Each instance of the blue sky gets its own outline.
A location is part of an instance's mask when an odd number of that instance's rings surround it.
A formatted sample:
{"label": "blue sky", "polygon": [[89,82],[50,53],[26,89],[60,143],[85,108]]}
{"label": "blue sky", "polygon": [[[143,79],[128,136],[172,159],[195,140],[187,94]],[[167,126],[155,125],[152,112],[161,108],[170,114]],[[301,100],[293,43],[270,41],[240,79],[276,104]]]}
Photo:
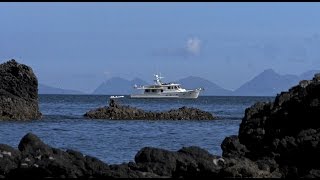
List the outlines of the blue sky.
{"label": "blue sky", "polygon": [[155,72],[161,72],[167,81],[174,81],[191,75],[205,78],[227,89],[235,89],[261,72],[265,69],[271,68],[280,74],[299,74],[309,70],[320,69],[320,3],[276,3],[268,2],[250,3],[219,2],[193,3],[152,2],[130,3],[125,2],[119,3],[102,2],[90,3],[48,3],[17,3],[0,3],[0,63],[13,58],[32,67],[37,76],[40,83],[62,88],[79,90],[85,92],[90,93],[105,80],[117,76],[131,80],[136,77],[151,81]]}

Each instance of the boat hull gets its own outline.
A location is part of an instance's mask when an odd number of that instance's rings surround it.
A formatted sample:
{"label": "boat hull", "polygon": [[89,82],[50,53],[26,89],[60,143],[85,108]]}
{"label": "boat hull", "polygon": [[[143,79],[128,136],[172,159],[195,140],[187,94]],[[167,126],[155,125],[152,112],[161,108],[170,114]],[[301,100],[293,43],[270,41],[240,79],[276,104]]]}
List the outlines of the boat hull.
{"label": "boat hull", "polygon": [[154,93],[136,94],[134,94],[130,95],[130,98],[155,98],[153,99],[162,98],[177,98],[190,99],[194,99],[198,98],[200,91],[196,90],[192,90],[194,91],[180,92],[165,92],[160,94]]}

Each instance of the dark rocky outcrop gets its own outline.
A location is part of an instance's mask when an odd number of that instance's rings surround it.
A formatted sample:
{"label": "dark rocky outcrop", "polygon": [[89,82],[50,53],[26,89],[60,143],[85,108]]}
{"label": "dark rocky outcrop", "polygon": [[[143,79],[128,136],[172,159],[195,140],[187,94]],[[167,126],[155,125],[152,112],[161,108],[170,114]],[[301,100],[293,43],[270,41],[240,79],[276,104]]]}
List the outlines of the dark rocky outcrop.
{"label": "dark rocky outcrop", "polygon": [[38,105],[38,82],[36,77],[31,68],[23,64],[18,63],[13,59],[0,65],[0,120],[22,120],[39,119],[41,116]]}
{"label": "dark rocky outcrop", "polygon": [[320,125],[319,121],[320,117],[320,74],[316,74],[312,80],[306,80],[300,81],[299,85],[293,87],[287,92],[282,92],[277,95],[274,102],[261,103],[257,103],[245,111],[245,115],[240,125],[238,138],[234,137],[227,137],[222,144],[223,151],[223,155],[227,157],[246,158],[254,162],[262,169],[264,169],[275,176],[288,178],[291,177],[319,177],[320,167]]}
{"label": "dark rocky outcrop", "polygon": [[176,152],[169,151],[156,148],[145,147],[138,152],[135,157],[135,160],[140,170],[149,172],[157,174],[163,177],[190,177],[213,176],[211,177],[217,176],[219,171],[224,165],[224,160],[218,156],[212,155],[205,150],[194,146],[189,147],[184,147]]}
{"label": "dark rocky outcrop", "polygon": [[[4,144],[0,144],[0,177],[13,178],[21,178],[25,177],[32,178],[148,178],[171,177],[175,178],[188,177],[268,177],[272,177],[268,171],[260,170],[258,164],[246,158],[224,158],[211,154],[207,151],[196,146],[184,147],[177,151],[170,151],[157,148],[147,147],[141,149],[135,156],[135,162],[124,163],[119,165],[109,165],[93,157],[84,155],[80,152],[68,149],[65,151],[51,147],[43,142],[35,134],[29,133],[21,139],[17,150]],[[317,171],[313,171],[313,175],[317,175]]]}
{"label": "dark rocky outcrop", "polygon": [[103,177],[131,177],[135,178],[142,177],[157,177],[158,175],[146,172],[144,173],[140,171],[130,169],[131,164],[115,165],[110,166],[94,157],[86,156],[79,152],[72,150],[63,151],[49,146],[44,143],[35,135],[31,133],[29,133],[23,137],[18,146],[19,150],[17,150],[9,146],[1,144],[0,147],[0,176],[11,178],[23,177],[38,178],[50,177],[57,178],[80,178]]}
{"label": "dark rocky outcrop", "polygon": [[106,119],[129,120],[134,120],[132,119],[141,120],[211,120],[215,118],[211,113],[200,110],[196,108],[189,108],[184,106],[178,109],[174,109],[166,112],[146,112],[140,109],[128,106],[124,106],[117,103],[115,100],[111,99],[109,103],[109,107],[103,107],[92,110],[84,114],[85,117],[93,119]]}
{"label": "dark rocky outcrop", "polygon": [[174,177],[197,176],[215,175],[224,164],[216,159],[221,158],[210,154],[207,151],[197,147],[186,147],[176,152],[147,147],[139,151],[135,158],[136,163],[132,162],[115,165],[109,165],[91,156],[86,156],[79,152],[72,150],[63,151],[49,146],[41,141],[36,135],[29,133],[21,139],[17,150],[7,145],[0,144],[0,176],[10,178],[20,178],[24,177],[35,178],[47,178],[51,177],[56,178],[97,178],[101,177],[106,178],[140,178],[145,177],[149,178],[154,177]]}

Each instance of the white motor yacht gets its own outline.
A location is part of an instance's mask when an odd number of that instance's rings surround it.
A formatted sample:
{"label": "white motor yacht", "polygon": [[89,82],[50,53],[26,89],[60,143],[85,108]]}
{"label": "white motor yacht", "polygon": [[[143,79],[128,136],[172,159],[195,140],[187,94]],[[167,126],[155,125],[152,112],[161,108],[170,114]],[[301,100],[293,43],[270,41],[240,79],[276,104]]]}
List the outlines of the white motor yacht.
{"label": "white motor yacht", "polygon": [[139,94],[131,94],[130,97],[133,98],[186,98],[193,99],[198,98],[200,91],[204,89],[200,88],[199,88],[192,90],[187,90],[181,87],[181,84],[173,83],[165,83],[161,82],[162,77],[157,74],[155,74],[154,85],[149,85],[137,87],[139,86],[135,85],[134,88],[139,90],[143,90],[143,93]]}

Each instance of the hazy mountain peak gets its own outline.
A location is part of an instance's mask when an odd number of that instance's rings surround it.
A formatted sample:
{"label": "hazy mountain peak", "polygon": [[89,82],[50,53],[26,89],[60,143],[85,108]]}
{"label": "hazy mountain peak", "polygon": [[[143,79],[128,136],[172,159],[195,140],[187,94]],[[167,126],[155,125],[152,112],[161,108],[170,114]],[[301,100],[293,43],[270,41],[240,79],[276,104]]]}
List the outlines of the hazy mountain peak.
{"label": "hazy mountain peak", "polygon": [[278,75],[273,69],[269,68],[270,69],[266,69],[260,74],[267,74],[274,75]]}
{"label": "hazy mountain peak", "polygon": [[307,71],[301,74],[300,77],[301,80],[309,80],[313,78],[316,73],[320,73],[320,70],[309,70],[311,71]]}
{"label": "hazy mountain peak", "polygon": [[295,75],[285,74],[287,75],[281,75],[275,72],[274,70],[270,69],[266,69],[261,73],[256,76],[251,80],[247,82],[234,91],[235,96],[236,95],[269,96],[274,96],[282,91],[285,91],[299,82],[300,80],[305,79],[311,79],[316,71],[310,71],[306,72],[299,76]]}
{"label": "hazy mountain peak", "polygon": [[112,77],[108,79],[107,78],[106,82],[111,81],[129,81],[125,79],[120,77]]}
{"label": "hazy mountain peak", "polygon": [[146,82],[139,78],[134,78],[134,79],[130,81],[126,79],[119,77],[113,77],[100,84],[93,92],[93,94],[97,94],[116,95],[127,95],[133,93],[133,84],[142,85],[148,84]]}
{"label": "hazy mountain peak", "polygon": [[39,83],[38,88],[38,94],[84,94],[83,92],[75,90],[66,89],[58,88],[54,87]]}
{"label": "hazy mountain peak", "polygon": [[231,93],[231,91],[225,89],[210,81],[206,79],[200,77],[194,76],[188,76],[188,77],[178,80],[177,82],[182,85],[182,87],[186,88],[187,89],[191,89],[200,88],[200,87],[205,89],[204,91],[199,94],[202,95],[230,95]]}
{"label": "hazy mountain peak", "polygon": [[186,80],[193,80],[200,81],[204,81],[212,83],[214,82],[211,82],[208,80],[207,79],[196,76],[189,76],[185,78],[183,78],[177,81]]}
{"label": "hazy mountain peak", "polygon": [[131,80],[132,81],[142,81],[142,79],[136,77]]}

